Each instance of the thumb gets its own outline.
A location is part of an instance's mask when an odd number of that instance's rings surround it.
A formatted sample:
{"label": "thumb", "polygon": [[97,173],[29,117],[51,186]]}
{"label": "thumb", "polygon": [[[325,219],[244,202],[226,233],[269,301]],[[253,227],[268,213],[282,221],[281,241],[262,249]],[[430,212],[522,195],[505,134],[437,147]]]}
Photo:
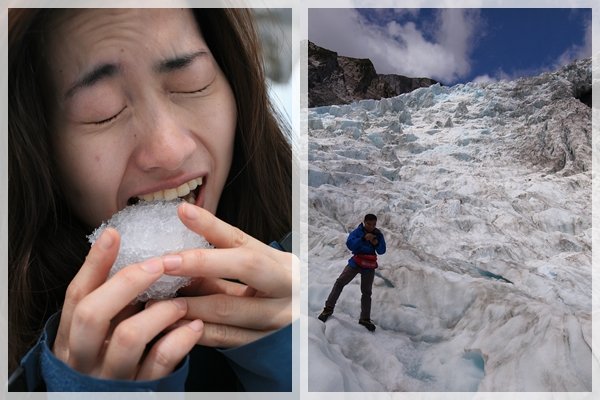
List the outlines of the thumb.
{"label": "thumb", "polygon": [[91,248],[83,264],[67,288],[63,305],[60,322],[54,346],[55,353],[60,359],[59,353],[67,351],[68,337],[71,325],[74,310],[78,303],[85,297],[106,281],[109,272],[116,259],[120,244],[120,235],[114,228],[108,228],[103,231],[101,235]]}

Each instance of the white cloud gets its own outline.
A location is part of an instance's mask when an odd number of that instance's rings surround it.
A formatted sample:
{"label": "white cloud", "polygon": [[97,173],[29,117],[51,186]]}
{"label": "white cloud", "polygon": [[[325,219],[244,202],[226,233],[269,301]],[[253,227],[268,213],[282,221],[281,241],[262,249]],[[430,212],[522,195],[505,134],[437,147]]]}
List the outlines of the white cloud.
{"label": "white cloud", "polygon": [[498,82],[498,79],[490,76],[491,75],[485,74],[484,75],[480,75],[476,77],[472,80],[472,82],[477,83],[491,83]]}
{"label": "white cloud", "polygon": [[512,81],[523,77],[532,76],[538,75],[545,72],[551,72],[556,69],[548,65],[544,66],[537,66],[529,68],[515,69],[509,73],[505,71],[501,68],[498,68],[490,74],[486,74],[480,75],[472,79],[473,82],[481,83],[482,82],[487,82]]}
{"label": "white cloud", "polygon": [[480,27],[480,14],[479,10],[442,9],[438,15],[438,19],[439,29],[436,33],[437,40],[440,45],[453,56],[455,63],[454,67],[458,76],[464,76],[470,71],[470,61],[469,57],[474,45],[475,35]]}
{"label": "white cloud", "polygon": [[437,12],[437,19],[431,36],[419,30],[414,23],[393,21],[384,26],[380,26],[366,20],[354,9],[309,9],[308,22],[308,38],[320,46],[336,51],[340,55],[361,58],[369,58],[373,63],[378,73],[389,74],[399,74],[416,77],[429,77],[447,83],[451,83],[467,75],[470,70],[470,57],[480,20],[479,11],[471,9],[442,9]]}
{"label": "white cloud", "polygon": [[400,18],[406,16],[417,17],[421,9],[415,8],[376,8],[372,9],[374,13],[378,15],[383,18],[392,15]]}
{"label": "white cloud", "polygon": [[573,45],[562,53],[559,57],[555,64],[555,67],[560,67],[568,64],[577,59],[591,57],[592,51],[592,23],[591,19],[585,22],[585,30],[586,28],[583,44],[579,45]]}

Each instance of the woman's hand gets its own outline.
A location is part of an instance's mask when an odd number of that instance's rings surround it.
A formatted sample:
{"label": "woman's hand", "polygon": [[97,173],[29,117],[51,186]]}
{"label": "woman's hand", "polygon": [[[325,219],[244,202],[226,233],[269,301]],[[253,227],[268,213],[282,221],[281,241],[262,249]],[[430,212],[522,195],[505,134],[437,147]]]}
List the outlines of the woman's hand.
{"label": "woman's hand", "polygon": [[[200,319],[205,322],[204,333],[198,344],[216,347],[232,347],[242,345],[255,340],[291,323],[292,315],[292,263],[295,258],[292,254],[280,251],[264,244],[234,227],[222,221],[207,211],[184,202],[178,209],[178,214],[183,223],[191,230],[205,237],[207,241],[214,245],[216,249],[195,249],[164,257],[165,274],[186,276],[198,278],[191,287],[186,288],[181,292],[189,297],[181,297],[187,301],[187,313],[184,319]],[[235,280],[241,283],[228,281]]]}
{"label": "woman's hand", "polygon": [[53,351],[58,358],[79,372],[105,379],[142,380],[158,379],[169,374],[202,336],[203,326],[201,321],[195,320],[168,332],[147,351],[146,346],[169,326],[187,314],[186,302],[178,299],[158,302],[144,309],[129,304],[163,274],[163,262],[160,257],[127,266],[106,281],[110,269],[116,258],[119,248],[120,236],[116,230],[107,228],[91,249],[83,265],[68,287]]}

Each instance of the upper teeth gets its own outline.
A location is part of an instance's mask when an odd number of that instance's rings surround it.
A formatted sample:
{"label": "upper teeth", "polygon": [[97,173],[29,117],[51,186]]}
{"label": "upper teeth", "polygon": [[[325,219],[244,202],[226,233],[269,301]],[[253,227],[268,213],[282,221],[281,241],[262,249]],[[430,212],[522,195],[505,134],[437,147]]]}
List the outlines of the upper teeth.
{"label": "upper teeth", "polygon": [[161,190],[159,191],[139,196],[140,199],[147,201],[160,200],[164,200],[168,201],[173,200],[178,197],[183,197],[187,195],[192,191],[202,184],[202,177],[201,177],[190,180],[189,182],[184,183],[177,188]]}

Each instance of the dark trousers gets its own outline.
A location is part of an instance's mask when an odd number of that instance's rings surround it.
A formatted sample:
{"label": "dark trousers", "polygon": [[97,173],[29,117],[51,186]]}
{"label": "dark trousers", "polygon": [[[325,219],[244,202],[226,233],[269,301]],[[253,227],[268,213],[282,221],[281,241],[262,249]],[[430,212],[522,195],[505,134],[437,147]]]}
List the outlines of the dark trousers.
{"label": "dark trousers", "polygon": [[347,265],[337,279],[326,301],[325,306],[328,309],[333,310],[338,299],[344,287],[359,273],[361,273],[361,312],[360,319],[370,319],[372,286],[374,279],[374,269],[366,269],[358,267],[354,268]]}

